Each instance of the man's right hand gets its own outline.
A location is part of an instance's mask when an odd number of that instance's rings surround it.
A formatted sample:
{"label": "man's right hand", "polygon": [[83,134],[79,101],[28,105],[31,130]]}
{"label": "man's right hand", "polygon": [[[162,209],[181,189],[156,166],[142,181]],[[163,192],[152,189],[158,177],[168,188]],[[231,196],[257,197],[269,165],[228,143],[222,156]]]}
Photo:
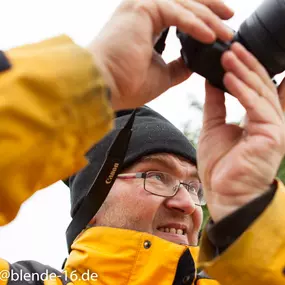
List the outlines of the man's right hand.
{"label": "man's right hand", "polygon": [[228,19],[232,17],[233,13],[224,3],[218,0],[124,0],[115,12],[96,39],[90,44],[89,49],[94,56],[94,62],[98,67],[111,91],[112,106],[115,110],[138,107],[152,100],[168,89],[186,80],[191,74],[180,58],[168,64],[164,62],[161,56],[155,52],[153,48],[155,41],[163,30],[170,26],[175,26],[203,43],[213,43],[217,37],[224,41],[231,40],[233,33],[223,24],[222,19]]}

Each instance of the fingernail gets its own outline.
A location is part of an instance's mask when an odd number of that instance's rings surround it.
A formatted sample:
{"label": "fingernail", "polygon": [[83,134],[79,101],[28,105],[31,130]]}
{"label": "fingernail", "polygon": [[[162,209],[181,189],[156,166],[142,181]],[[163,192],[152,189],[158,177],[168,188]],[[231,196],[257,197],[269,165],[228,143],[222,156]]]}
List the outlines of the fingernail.
{"label": "fingernail", "polygon": [[[232,47],[238,51],[246,51],[246,50],[243,45],[237,42],[233,43]],[[232,49],[231,49],[231,50],[235,51]]]}
{"label": "fingernail", "polygon": [[212,43],[216,41],[217,37],[216,37],[215,33],[211,32],[208,33],[209,36],[207,41],[209,42],[207,43]]}
{"label": "fingernail", "polygon": [[227,27],[227,31],[229,39],[230,40],[232,40],[233,36],[234,38],[235,32],[235,31],[229,27]]}

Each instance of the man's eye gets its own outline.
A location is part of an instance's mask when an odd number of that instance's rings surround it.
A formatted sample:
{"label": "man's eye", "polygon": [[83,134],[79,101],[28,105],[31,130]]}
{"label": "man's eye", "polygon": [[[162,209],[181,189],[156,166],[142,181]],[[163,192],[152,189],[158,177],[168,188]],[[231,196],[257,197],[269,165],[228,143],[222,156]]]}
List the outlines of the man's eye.
{"label": "man's eye", "polygon": [[195,181],[188,183],[186,188],[188,191],[188,192],[197,193],[199,192],[200,184],[197,180],[197,182]]}
{"label": "man's eye", "polygon": [[190,185],[190,191],[198,193],[198,188],[192,185]]}
{"label": "man's eye", "polygon": [[158,173],[152,173],[152,175],[151,173],[149,177],[153,179],[160,180],[158,181],[163,181],[163,175]]}
{"label": "man's eye", "polygon": [[148,178],[152,180],[154,182],[158,182],[165,183],[163,184],[169,183],[171,182],[171,178],[168,174],[160,172],[151,172],[149,173],[148,174]]}

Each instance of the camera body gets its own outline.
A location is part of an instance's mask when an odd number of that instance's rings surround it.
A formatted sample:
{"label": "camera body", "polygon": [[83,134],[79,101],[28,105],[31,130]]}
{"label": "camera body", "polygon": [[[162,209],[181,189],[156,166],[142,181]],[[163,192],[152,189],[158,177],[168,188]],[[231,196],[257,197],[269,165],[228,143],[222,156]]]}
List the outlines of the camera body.
{"label": "camera body", "polygon": [[285,70],[285,0],[265,0],[250,17],[243,22],[231,42],[223,42],[219,40],[212,44],[204,44],[194,39],[190,36],[178,30],[177,35],[181,43],[181,55],[185,63],[190,70],[199,74],[205,78],[213,85],[225,91],[227,91],[223,83],[223,78],[225,72],[221,64],[221,57],[224,52],[229,49],[233,42],[239,42],[249,50],[263,65],[272,78]]}

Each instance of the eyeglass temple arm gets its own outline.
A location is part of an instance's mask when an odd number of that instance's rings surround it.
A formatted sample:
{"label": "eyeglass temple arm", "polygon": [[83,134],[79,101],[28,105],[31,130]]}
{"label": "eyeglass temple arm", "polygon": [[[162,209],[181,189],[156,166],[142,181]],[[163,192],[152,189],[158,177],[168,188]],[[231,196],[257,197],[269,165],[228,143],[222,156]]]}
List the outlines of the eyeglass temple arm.
{"label": "eyeglass temple arm", "polygon": [[145,178],[146,174],[143,172],[139,172],[137,173],[123,173],[118,175],[118,178],[126,179],[137,178]]}

